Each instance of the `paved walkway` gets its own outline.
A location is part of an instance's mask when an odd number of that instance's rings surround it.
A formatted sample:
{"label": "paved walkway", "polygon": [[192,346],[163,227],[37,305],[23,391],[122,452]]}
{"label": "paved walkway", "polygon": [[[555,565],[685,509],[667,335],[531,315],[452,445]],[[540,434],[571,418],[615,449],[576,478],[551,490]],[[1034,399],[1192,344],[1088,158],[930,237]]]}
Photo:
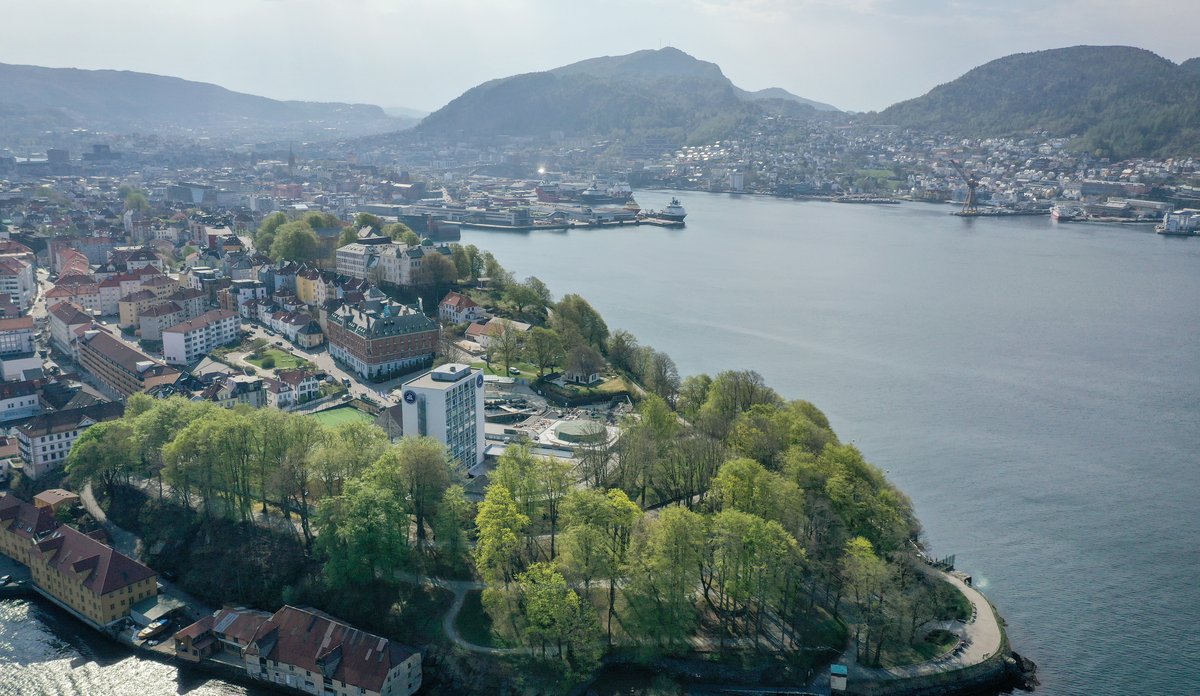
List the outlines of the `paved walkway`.
{"label": "paved walkway", "polygon": [[398,571],[394,574],[398,579],[412,584],[435,587],[447,590],[453,593],[454,597],[452,604],[443,617],[442,621],[443,633],[458,647],[469,652],[498,656],[534,654],[533,648],[499,648],[477,645],[466,640],[461,634],[457,626],[457,619],[465,601],[465,596],[468,591],[481,591],[487,587],[483,582],[471,580],[452,580]]}
{"label": "paved walkway", "polygon": [[[125,555],[140,561],[144,546],[141,539],[135,534],[126,530],[109,521],[106,514],[95,499],[91,484],[89,482],[80,493],[81,502],[90,515],[102,524],[109,536],[113,548]],[[160,575],[157,581],[162,585],[164,593],[186,604],[194,620],[213,613],[216,609],[201,600],[187,593]]]}
{"label": "paved walkway", "polygon": [[965,647],[960,651],[917,664],[887,668],[869,668],[858,665],[855,661],[855,651],[851,648],[844,653],[842,662],[849,666],[851,680],[899,680],[958,670],[980,664],[998,653],[1002,643],[1002,633],[995,613],[986,598],[977,590],[952,575],[926,567],[926,573],[948,582],[964,594],[972,605],[972,618],[964,623],[956,621],[941,623],[934,627],[943,628],[957,634]]}
{"label": "paved walkway", "polygon": [[87,483],[80,494],[81,501],[88,513],[102,525],[109,537],[112,547],[121,553],[131,558],[141,559],[141,540],[136,535],[125,530],[110,522],[106,514],[95,499],[91,483]]}

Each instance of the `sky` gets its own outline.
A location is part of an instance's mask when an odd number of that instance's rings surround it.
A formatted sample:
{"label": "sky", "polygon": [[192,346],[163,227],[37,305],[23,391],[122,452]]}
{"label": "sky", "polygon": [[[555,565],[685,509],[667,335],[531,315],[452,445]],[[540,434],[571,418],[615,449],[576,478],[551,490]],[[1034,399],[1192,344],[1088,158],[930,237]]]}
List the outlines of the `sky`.
{"label": "sky", "polygon": [[798,95],[854,111],[876,110],[920,95],[978,65],[1009,54],[1082,44],[1137,46],[1178,62],[1200,54],[1190,27],[1200,26],[1200,2],[1193,0],[207,0],[0,0],[4,29],[0,62],[58,67],[134,70],[214,83],[233,90],[280,99],[356,102],[433,111],[476,84],[495,78],[547,69],[588,58],[672,46],[719,65],[736,86],[751,90],[780,86]]}

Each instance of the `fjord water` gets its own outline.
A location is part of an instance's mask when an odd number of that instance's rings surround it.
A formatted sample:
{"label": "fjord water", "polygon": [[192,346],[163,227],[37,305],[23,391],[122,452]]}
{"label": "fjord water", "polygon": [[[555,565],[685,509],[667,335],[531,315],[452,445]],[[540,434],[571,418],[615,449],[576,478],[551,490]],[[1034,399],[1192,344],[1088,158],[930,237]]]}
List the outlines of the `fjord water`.
{"label": "fjord water", "polygon": [[[1005,617],[1013,646],[1039,663],[1043,694],[1200,694],[1200,595],[1196,592],[1200,554],[1200,239],[1163,238],[1146,226],[1057,224],[1046,218],[959,219],[945,206],[909,204],[880,207],[679,192],[690,217],[682,231],[647,227],[520,234],[466,231],[462,240],[492,251],[518,278],[536,274],[558,294],[579,292],[615,327],[673,356],[683,374],[753,368],[787,398],[810,399],[827,413],[840,437],[855,444],[912,498],[935,555],[956,554],[958,568],[971,573]],[[672,194],[638,191],[641,206],[661,210]]]}
{"label": "fjord water", "polygon": [[0,604],[0,696],[167,696],[179,694],[194,696],[225,696],[268,693],[264,691],[249,692],[239,687],[209,678],[201,673],[183,672],[172,666],[130,655],[128,650],[92,632],[67,613],[46,603],[21,600],[2,600]]}

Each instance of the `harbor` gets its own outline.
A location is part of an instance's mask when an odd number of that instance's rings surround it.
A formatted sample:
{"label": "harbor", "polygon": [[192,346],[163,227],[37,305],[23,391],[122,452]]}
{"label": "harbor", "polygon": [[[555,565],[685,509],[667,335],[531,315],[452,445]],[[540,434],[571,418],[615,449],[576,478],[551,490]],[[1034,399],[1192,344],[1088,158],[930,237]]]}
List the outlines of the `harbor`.
{"label": "harbor", "polygon": [[462,229],[470,229],[513,232],[548,231],[564,231],[574,229],[598,229],[640,226],[645,225],[664,228],[677,229],[683,228],[686,224],[681,220],[677,221],[657,218],[636,218],[627,220],[584,221],[576,220],[560,223],[517,225],[489,224],[470,222],[448,223]]}

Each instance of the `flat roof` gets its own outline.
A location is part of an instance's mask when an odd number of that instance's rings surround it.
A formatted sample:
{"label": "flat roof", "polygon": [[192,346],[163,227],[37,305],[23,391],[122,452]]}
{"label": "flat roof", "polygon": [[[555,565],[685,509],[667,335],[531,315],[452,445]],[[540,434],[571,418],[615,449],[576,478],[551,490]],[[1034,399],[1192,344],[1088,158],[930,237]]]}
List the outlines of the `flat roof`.
{"label": "flat roof", "polygon": [[[467,377],[475,373],[482,375],[482,371],[474,370],[467,365],[455,363],[441,366],[404,383],[401,388],[413,387],[427,389],[446,390],[458,385]],[[435,378],[435,373],[440,373],[447,376],[452,372],[449,368],[454,368],[453,373],[460,376],[451,380]]]}

